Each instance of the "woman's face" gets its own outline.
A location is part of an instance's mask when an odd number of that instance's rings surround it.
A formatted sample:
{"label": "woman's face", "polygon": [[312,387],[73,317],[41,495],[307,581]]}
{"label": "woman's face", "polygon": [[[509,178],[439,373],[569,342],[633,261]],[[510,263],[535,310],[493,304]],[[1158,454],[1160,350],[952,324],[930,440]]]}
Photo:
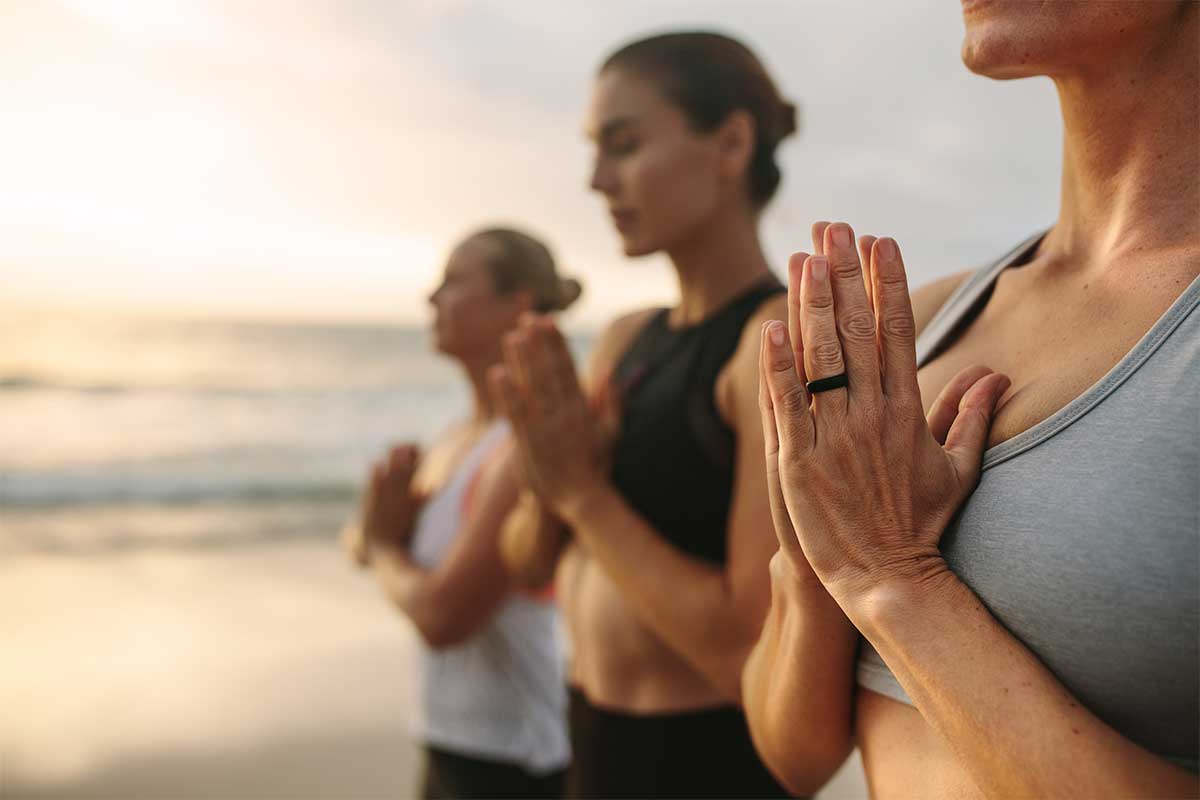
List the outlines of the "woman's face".
{"label": "woman's face", "polygon": [[667,99],[652,82],[617,67],[602,71],[595,84],[586,125],[587,133],[597,149],[590,187],[604,196],[611,218],[622,239],[625,254],[633,257],[667,249],[695,234],[713,215],[730,183],[715,135],[695,133],[683,111]]}
{"label": "woman's face", "polygon": [[963,61],[971,71],[993,78],[1008,79],[1042,75],[1056,76],[1112,66],[1127,54],[1134,57],[1142,56],[1155,40],[1168,32],[1181,7],[1180,2],[1154,2],[1143,0],[961,0],[965,26],[962,54]]}
{"label": "woman's face", "polygon": [[483,237],[475,237],[464,242],[453,251],[446,265],[442,282],[430,296],[429,300],[434,309],[433,329],[435,349],[464,361],[493,354],[503,334],[514,327],[521,313],[531,308],[530,292],[518,291],[497,293],[490,264],[500,255],[498,244]]}

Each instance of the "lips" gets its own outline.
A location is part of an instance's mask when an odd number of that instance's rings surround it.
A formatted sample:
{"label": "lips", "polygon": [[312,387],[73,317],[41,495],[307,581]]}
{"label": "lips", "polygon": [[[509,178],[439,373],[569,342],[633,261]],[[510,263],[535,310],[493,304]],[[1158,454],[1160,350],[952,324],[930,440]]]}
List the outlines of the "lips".
{"label": "lips", "polygon": [[618,231],[624,232],[633,225],[636,220],[636,215],[633,211],[618,209],[614,209],[609,212]]}

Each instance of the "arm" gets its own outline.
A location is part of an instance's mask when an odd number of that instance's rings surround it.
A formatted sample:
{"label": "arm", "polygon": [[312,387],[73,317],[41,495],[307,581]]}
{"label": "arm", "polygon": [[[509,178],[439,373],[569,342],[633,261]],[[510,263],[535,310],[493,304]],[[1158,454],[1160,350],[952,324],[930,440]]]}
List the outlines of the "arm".
{"label": "arm", "polygon": [[[758,387],[766,454],[766,480],[774,523],[781,547],[770,562],[771,604],[760,636],[746,664],[742,679],[744,704],[755,747],[776,776],[796,795],[814,795],[841,765],[853,746],[854,661],[859,636],[812,570],[796,540],[782,494],[778,467],[779,443],[774,424],[771,396],[756,362],[756,374],[745,378]],[[913,302],[922,328],[968,273],[963,273],[935,282],[914,295]],[[814,247],[822,251],[825,223],[816,224],[813,231]],[[869,255],[875,237],[861,238],[860,249]],[[759,343],[759,359],[767,358]],[[787,318],[786,307],[776,316]],[[820,735],[805,735],[805,731],[816,731]]]}
{"label": "arm", "polygon": [[641,619],[733,701],[740,700],[742,666],[757,637],[768,603],[767,564],[776,545],[770,526],[755,383],[746,388],[744,377],[754,378],[754,334],[748,334],[731,363],[733,393],[727,410],[739,444],[735,464],[735,483],[728,530],[728,562],[722,568],[687,555],[668,544],[612,487],[604,470],[597,467],[589,414],[580,396],[561,337],[552,326],[540,322],[526,327],[513,345],[511,373],[528,375],[529,405],[511,389],[502,390],[533,484],[615,583]]}
{"label": "arm", "polygon": [[[1023,644],[1009,634],[947,567],[937,546],[943,531],[974,487],[995,405],[1010,383],[985,367],[968,367],[952,379],[923,418],[914,347],[916,327],[899,250],[890,238],[876,242],[871,252],[872,302],[862,292],[861,268],[852,247],[836,242],[850,230],[841,224],[825,235],[825,255],[793,259],[789,326],[773,325],[765,338],[764,378],[773,403],[782,491],[795,540],[816,575],[849,618],[875,646],[929,723],[945,740],[982,791],[993,797],[1068,796],[1175,796],[1196,794],[1196,777],[1140,749],[1086,711]],[[849,386],[810,397],[803,385],[807,375],[822,377],[845,370],[849,375]]]}
{"label": "arm", "polygon": [[[523,489],[516,508],[505,523],[501,543],[501,552],[507,569],[521,585],[530,588],[540,588],[553,578],[557,565],[571,543],[570,532],[559,517],[540,500],[534,492]],[[600,335],[589,356],[584,378],[585,389],[592,398],[605,397],[608,378],[614,365],[632,340],[657,309],[646,309],[620,316]],[[511,450],[507,456],[512,462],[511,469],[520,474],[520,462]]]}
{"label": "arm", "polygon": [[371,563],[381,585],[388,596],[413,622],[428,645],[436,649],[451,647],[464,641],[483,626],[500,605],[512,586],[501,560],[499,542],[501,526],[516,501],[518,488],[507,459],[500,452],[488,460],[476,480],[473,499],[464,517],[463,526],[445,560],[432,570],[426,570],[413,563],[405,547],[387,542],[371,542]]}
{"label": "arm", "polygon": [[566,529],[562,522],[545,509],[536,495],[527,490],[522,490],[516,505],[505,521],[501,536],[501,555],[506,568],[517,583],[526,588],[535,589],[543,587],[553,579],[559,561],[569,541]]}
{"label": "arm", "polygon": [[925,719],[943,737],[988,797],[1196,797],[1200,792],[1197,776],[1152,754],[1117,733],[1080,704],[1038,659],[995,620],[969,588],[946,568],[932,575],[898,577],[877,584],[872,591],[843,606],[895,675]]}

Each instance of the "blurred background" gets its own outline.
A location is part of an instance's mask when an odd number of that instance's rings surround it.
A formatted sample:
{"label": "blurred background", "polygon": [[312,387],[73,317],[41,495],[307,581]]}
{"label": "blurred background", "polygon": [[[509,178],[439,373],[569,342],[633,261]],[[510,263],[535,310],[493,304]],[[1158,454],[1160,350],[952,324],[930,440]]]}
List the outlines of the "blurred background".
{"label": "blurred background", "polygon": [[[897,236],[916,284],[991,259],[1055,217],[1060,126],[1049,82],[996,83],[969,75],[959,62],[960,12],[952,0],[737,2],[499,0],[229,0],[48,0],[0,4],[0,793],[5,797],[392,797],[410,794],[416,765],[404,721],[413,710],[412,631],[336,548],[335,531],[351,512],[366,463],[393,440],[425,440],[467,407],[453,370],[428,352],[425,300],[453,243],[484,223],[513,223],[548,238],[566,272],[583,280],[584,298],[564,321],[580,354],[599,325],[625,309],[672,301],[673,275],[659,259],[624,260],[601,201],[586,191],[591,155],[581,127],[593,72],[606,54],[630,38],[669,29],[714,28],[749,43],[802,114],[800,134],[780,149],[784,186],[762,222],[768,251],[780,269],[815,219],[847,219],[860,231]],[[864,791],[851,765],[823,797],[854,797]]]}

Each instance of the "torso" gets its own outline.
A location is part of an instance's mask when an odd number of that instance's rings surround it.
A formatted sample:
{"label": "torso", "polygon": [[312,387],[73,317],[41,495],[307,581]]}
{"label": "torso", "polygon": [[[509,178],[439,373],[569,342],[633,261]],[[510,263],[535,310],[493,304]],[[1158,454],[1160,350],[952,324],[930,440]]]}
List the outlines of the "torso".
{"label": "torso", "polygon": [[[996,281],[994,292],[975,320],[941,352],[920,368],[919,381],[926,411],[955,373],[972,364],[985,364],[1010,376],[1013,385],[990,430],[989,449],[1018,436],[1056,413],[1102,378],[1140,340],[1196,277],[1197,254],[1192,252],[1155,257],[1156,270],[1110,269],[1104,277],[1090,282],[1071,275],[1051,277],[1037,256],[1024,267],[1006,269]],[[856,732],[873,798],[977,797],[981,795],[946,742],[926,723],[915,707],[859,686],[856,695]]]}
{"label": "torso", "polygon": [[[678,712],[726,705],[729,701],[649,628],[626,601],[612,579],[579,545],[571,544],[556,574],[556,590],[573,638],[571,681],[596,705],[633,713]],[[779,314],[780,305],[768,300],[753,313],[742,329],[737,350],[721,370],[712,387],[712,400],[725,424],[732,426],[732,374],[742,358],[757,357],[757,330],[763,320]],[[639,333],[653,320],[656,310],[649,310],[630,320],[612,349],[615,357],[595,365],[594,374],[608,375]]]}

